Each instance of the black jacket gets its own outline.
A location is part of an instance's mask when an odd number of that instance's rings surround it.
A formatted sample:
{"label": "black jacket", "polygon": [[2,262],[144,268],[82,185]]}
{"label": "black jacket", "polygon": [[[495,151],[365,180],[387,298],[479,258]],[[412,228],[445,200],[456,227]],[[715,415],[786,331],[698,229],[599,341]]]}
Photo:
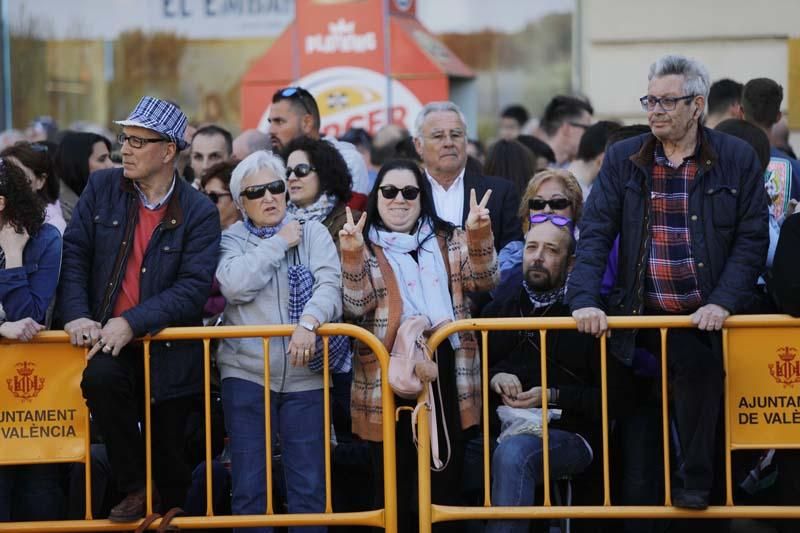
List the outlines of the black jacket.
{"label": "black jacket", "polygon": [[[142,262],[139,304],[122,314],[137,337],[156,333],[165,327],[202,325],[202,309],[209,295],[218,257],[221,232],[218,213],[211,202],[182,179],[177,178],[162,221],[153,233]],[[110,318],[120,290],[132,244],[140,200],[130,181],[124,177],[122,168],[93,172],[79,200],[64,236],[64,249],[58,303],[64,323],[84,317],[103,323]],[[151,348],[152,400],[159,401],[201,392],[203,345],[198,341],[153,342]]]}
{"label": "black jacket", "polygon": [[[562,409],[561,419],[552,423],[551,427],[581,434],[595,450],[601,450],[601,383],[599,342],[594,337],[571,330],[552,330],[547,333],[547,388],[557,388],[559,392],[558,408]],[[517,375],[524,390],[541,385],[540,336],[537,330],[525,331],[494,331],[489,333],[489,379],[502,372]],[[515,274],[499,287],[495,298],[484,310],[482,318],[513,317],[530,317],[534,319],[545,316],[569,316],[569,310],[563,302],[558,302],[548,308],[534,310],[529,298],[521,283],[521,272]],[[619,416],[626,406],[632,381],[629,369],[610,356],[607,361],[609,420]],[[492,435],[496,437],[499,433],[500,425],[495,409],[502,404],[499,394],[489,390]]]}
{"label": "black jacket", "polygon": [[792,215],[783,222],[773,262],[771,275],[768,280],[768,288],[779,311],[800,318],[800,276],[798,276],[798,266],[800,266],[800,212]]}
{"label": "black jacket", "polygon": [[[710,303],[722,306],[733,314],[740,313],[752,304],[756,281],[765,268],[769,240],[768,225],[768,201],[760,165],[753,149],[740,139],[702,127],[699,131],[698,171],[690,187],[688,209],[691,244],[704,305]],[[620,236],[618,276],[607,305],[609,315],[634,315],[643,313],[643,293],[649,255],[650,195],[656,138],[649,133],[614,144],[609,148],[582,217],[575,267],[571,275],[567,299],[571,310],[589,307],[606,308],[599,293],[608,255],[616,236]],[[609,340],[610,350],[626,364],[630,364],[634,353],[635,331],[617,331]]]}
{"label": "black jacket", "polygon": [[467,169],[464,176],[464,204],[462,222],[462,227],[469,213],[470,205],[470,189],[475,189],[478,202],[489,188],[493,190],[487,206],[490,212],[492,229],[495,241],[495,246],[497,253],[509,242],[522,239],[521,227],[517,216],[520,200],[512,182],[503,178],[488,176],[484,176],[472,173]]}

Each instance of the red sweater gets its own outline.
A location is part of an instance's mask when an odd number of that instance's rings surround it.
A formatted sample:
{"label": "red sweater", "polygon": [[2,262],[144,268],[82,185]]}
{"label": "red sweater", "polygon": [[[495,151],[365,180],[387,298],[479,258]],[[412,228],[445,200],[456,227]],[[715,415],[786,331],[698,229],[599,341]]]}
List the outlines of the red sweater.
{"label": "red sweater", "polygon": [[161,221],[166,210],[166,204],[155,210],[148,210],[140,201],[139,206],[138,219],[134,233],[134,241],[127,261],[125,273],[114,307],[113,316],[118,318],[124,312],[139,304],[140,288],[140,274],[147,274],[142,268],[143,259],[149,243],[155,229]]}

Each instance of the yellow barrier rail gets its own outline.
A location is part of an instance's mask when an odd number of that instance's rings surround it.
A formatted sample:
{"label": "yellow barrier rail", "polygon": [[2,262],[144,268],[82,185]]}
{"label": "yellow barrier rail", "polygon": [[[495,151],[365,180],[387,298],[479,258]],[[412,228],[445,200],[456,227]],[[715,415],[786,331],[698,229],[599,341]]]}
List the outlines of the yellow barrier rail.
{"label": "yellow barrier rail", "polygon": [[[552,506],[550,500],[550,486],[547,402],[542,402],[543,450],[543,506],[497,507],[491,505],[490,478],[488,351],[488,331],[539,330],[541,337],[540,350],[542,390],[547,390],[547,372],[546,357],[547,331],[576,329],[576,322],[569,317],[476,319],[453,322],[435,331],[427,343],[433,352],[450,335],[462,331],[481,332],[483,435],[483,507],[463,507],[432,504],[430,470],[430,428],[427,416],[418,417],[419,451],[418,455],[419,533],[429,533],[433,523],[461,520],[490,519],[609,518],[613,519],[662,518],[800,518],[800,506],[734,506],[732,491],[731,450],[743,449],[800,448],[800,433],[795,429],[787,441],[756,438],[738,429],[735,443],[732,438],[731,422],[732,418],[731,377],[731,335],[748,330],[758,331],[757,345],[767,351],[771,344],[781,347],[787,358],[793,353],[798,356],[798,350],[786,343],[800,343],[800,320],[783,315],[742,315],[726,319],[722,332],[724,369],[726,377],[724,386],[726,503],[721,506],[712,506],[702,512],[672,507],[670,491],[669,421],[668,394],[662,394],[662,426],[665,500],[663,506],[619,506],[611,503],[609,467],[607,385],[607,337],[600,339],[601,357],[603,504],[594,506]],[[661,388],[667,391],[667,331],[672,328],[696,328],[688,316],[650,316],[646,317],[608,317],[609,329],[659,329],[662,352],[661,363]],[[800,360],[792,362],[798,366],[787,373],[797,372],[797,382],[800,382]],[[418,401],[425,404],[428,392],[424,389]],[[737,355],[736,366],[742,364],[742,358]]]}
{"label": "yellow barrier rail", "polygon": [[[360,327],[347,324],[327,324],[320,327],[317,334],[323,337],[324,351],[323,358],[326,502],[324,513],[308,514],[275,514],[273,507],[269,385],[265,386],[266,482],[267,496],[266,515],[217,516],[212,512],[213,491],[211,462],[210,343],[211,339],[234,338],[263,338],[265,364],[264,383],[269,384],[269,338],[290,336],[295,328],[289,325],[167,328],[154,337],[144,338],[144,387],[147,514],[152,513],[153,490],[150,415],[150,346],[153,341],[202,340],[204,349],[204,399],[206,486],[206,516],[179,516],[170,522],[182,529],[196,529],[271,526],[349,525],[380,527],[391,533],[397,532],[396,479],[394,401],[388,378],[389,354],[383,345],[374,335]],[[375,353],[381,368],[382,386],[383,428],[384,508],[360,512],[336,513],[332,511],[331,489],[330,410],[330,387],[328,339],[332,334],[351,337],[366,345]],[[80,414],[85,421],[85,445],[82,458],[53,461],[46,458],[23,463],[84,462],[86,481],[86,520],[77,520],[0,523],[0,531],[72,532],[89,531],[132,531],[143,521],[121,523],[92,519],[90,440],[88,424],[89,417],[84,406]],[[50,332],[39,333],[30,343],[18,346],[26,350],[36,344],[60,344],[83,355],[88,351],[73,349],[65,332]],[[156,529],[162,522],[158,518],[147,529]],[[5,461],[0,456],[0,464],[22,464]],[[8,346],[10,342],[2,342],[0,346]]]}

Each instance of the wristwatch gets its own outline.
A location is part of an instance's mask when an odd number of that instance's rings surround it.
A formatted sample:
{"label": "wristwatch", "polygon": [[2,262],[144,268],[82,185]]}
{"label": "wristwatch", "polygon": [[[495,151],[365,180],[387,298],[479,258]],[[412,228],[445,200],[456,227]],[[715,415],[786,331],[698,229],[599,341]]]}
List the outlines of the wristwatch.
{"label": "wristwatch", "polygon": [[311,332],[315,332],[318,327],[318,326],[306,321],[299,321],[298,325]]}

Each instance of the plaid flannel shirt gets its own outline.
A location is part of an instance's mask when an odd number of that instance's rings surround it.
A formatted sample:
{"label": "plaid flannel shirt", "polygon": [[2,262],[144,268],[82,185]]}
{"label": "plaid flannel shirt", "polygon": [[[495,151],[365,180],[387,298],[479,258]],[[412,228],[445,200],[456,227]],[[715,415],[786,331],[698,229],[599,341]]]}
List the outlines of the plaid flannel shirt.
{"label": "plaid flannel shirt", "polygon": [[691,245],[688,206],[689,191],[698,169],[695,155],[685,158],[681,165],[674,167],[664,153],[663,146],[659,141],[655,149],[655,162],[652,174],[650,240],[650,251],[644,293],[644,305],[652,310],[674,313],[694,312],[702,303],[702,296]]}

